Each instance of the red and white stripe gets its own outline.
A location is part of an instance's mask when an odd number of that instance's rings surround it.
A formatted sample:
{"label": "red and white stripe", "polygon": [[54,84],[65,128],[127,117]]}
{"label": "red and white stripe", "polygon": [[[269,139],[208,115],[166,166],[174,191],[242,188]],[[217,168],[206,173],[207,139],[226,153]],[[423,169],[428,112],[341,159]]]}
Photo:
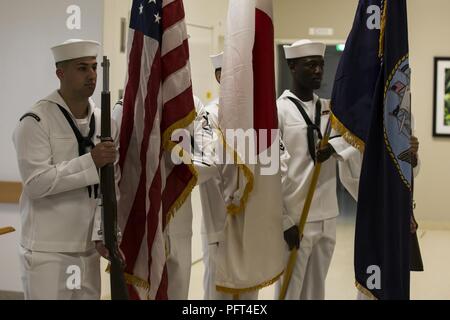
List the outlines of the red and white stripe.
{"label": "red and white stripe", "polygon": [[[274,56],[274,29],[272,17],[273,4],[271,0],[230,0],[225,41],[224,57],[221,78],[221,90],[219,116],[219,126],[224,133],[227,145],[233,147],[245,169],[243,177],[248,180],[243,184],[244,189],[242,199],[246,199],[251,191],[253,166],[249,162],[248,153],[259,154],[272,146],[276,136],[272,134],[272,130],[278,128],[275,85]],[[236,136],[227,136],[225,131],[231,129],[255,130],[255,145],[253,146],[237,143]],[[241,211],[245,206],[245,201],[240,199],[241,203],[237,205]],[[266,134],[261,136],[261,130],[266,130]]]}
{"label": "red and white stripe", "polygon": [[120,141],[120,165],[122,177],[120,183],[120,199],[118,209],[119,225],[123,233],[121,248],[125,255],[127,264],[126,271],[131,299],[167,299],[167,283],[166,254],[164,232],[169,216],[176,208],[176,204],[184,200],[179,198],[195,177],[190,168],[184,164],[176,166],[170,163],[170,145],[164,138],[170,138],[171,132],[180,127],[179,121],[184,122],[192,116],[194,111],[189,61],[189,52],[182,0],[164,0],[163,4],[162,19],[163,35],[161,48],[157,41],[137,31],[130,29],[128,47],[128,72],[125,91]]}
{"label": "red and white stripe", "polygon": [[276,137],[271,134],[271,129],[278,129],[278,120],[276,102],[276,97],[275,68],[274,63],[275,59],[274,52],[274,36],[273,13],[273,5],[272,0],[257,0],[255,14],[255,38],[253,50],[253,73],[254,89],[253,93],[254,97],[253,113],[254,129],[258,131],[261,129],[267,129],[267,139],[263,141],[269,142],[266,147],[260,148],[259,140],[262,138],[258,135],[258,153],[271,146]]}
{"label": "red and white stripe", "polygon": [[[225,42],[224,59],[221,80],[221,97],[219,117],[219,124],[222,129],[268,129],[277,129],[276,97],[275,88],[274,55],[274,28],[272,18],[272,0],[249,0],[245,1],[235,0],[230,0],[229,6],[227,32]],[[237,150],[240,155],[245,153],[238,150]],[[233,145],[231,140],[228,145]]]}

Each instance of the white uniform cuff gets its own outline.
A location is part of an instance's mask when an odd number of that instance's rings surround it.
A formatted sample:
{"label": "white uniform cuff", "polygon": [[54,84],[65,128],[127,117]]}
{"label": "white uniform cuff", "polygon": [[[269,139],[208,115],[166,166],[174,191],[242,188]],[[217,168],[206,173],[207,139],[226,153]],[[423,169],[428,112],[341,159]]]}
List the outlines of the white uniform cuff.
{"label": "white uniform cuff", "polygon": [[353,151],[354,153],[356,149],[352,147],[341,137],[336,137],[338,138],[330,139],[328,143],[332,146],[336,153],[333,155],[337,160],[342,161],[346,161],[352,154]]}
{"label": "white uniform cuff", "polygon": [[87,185],[92,185],[99,184],[100,180],[98,170],[96,166],[92,157],[91,153],[88,153],[80,157],[81,166],[84,171],[86,180],[87,181]]}
{"label": "white uniform cuff", "polygon": [[288,215],[283,215],[283,231],[285,231],[296,225],[293,219]]}

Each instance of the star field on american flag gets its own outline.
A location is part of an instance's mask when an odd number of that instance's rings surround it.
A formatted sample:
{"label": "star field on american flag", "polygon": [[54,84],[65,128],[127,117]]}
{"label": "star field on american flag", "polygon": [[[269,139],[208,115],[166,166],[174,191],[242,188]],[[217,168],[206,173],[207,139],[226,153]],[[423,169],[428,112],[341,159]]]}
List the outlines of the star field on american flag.
{"label": "star field on american flag", "polygon": [[151,37],[160,42],[162,33],[161,24],[162,0],[143,0],[141,1],[135,1],[132,8],[131,17],[130,27],[133,29],[141,32],[147,36]]}

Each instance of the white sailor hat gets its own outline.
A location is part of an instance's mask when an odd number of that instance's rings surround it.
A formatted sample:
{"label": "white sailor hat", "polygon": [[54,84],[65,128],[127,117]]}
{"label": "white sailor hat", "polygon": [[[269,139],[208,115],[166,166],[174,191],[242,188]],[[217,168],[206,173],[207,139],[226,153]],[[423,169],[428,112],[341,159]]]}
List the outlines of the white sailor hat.
{"label": "white sailor hat", "polygon": [[59,45],[55,46],[51,48],[54,57],[55,63],[85,57],[97,57],[99,53],[100,43],[96,41],[75,39],[70,39]]}
{"label": "white sailor hat", "polygon": [[214,70],[216,70],[222,68],[223,58],[223,52],[219,53],[220,54],[210,56],[211,61],[214,68]]}
{"label": "white sailor hat", "polygon": [[326,46],[324,43],[318,42],[314,42],[310,40],[306,39],[302,39],[297,41],[291,45],[285,45],[284,48],[286,59],[293,59],[305,57],[310,56],[320,56],[324,57]]}

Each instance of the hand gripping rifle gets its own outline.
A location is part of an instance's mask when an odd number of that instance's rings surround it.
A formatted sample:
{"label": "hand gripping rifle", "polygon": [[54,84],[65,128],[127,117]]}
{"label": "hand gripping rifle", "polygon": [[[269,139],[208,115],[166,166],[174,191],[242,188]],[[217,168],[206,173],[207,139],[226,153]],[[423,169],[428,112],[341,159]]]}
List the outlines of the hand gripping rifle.
{"label": "hand gripping rifle", "polygon": [[[115,175],[114,164],[109,164],[101,168],[100,173],[100,180],[102,207],[102,216],[104,240],[105,245],[109,252],[110,270],[111,300],[128,300],[128,293],[127,286],[125,282],[124,271],[124,262],[119,251],[117,237],[118,232],[117,223],[117,203],[115,185]],[[103,72],[103,89],[101,97],[101,142],[112,141],[111,134],[111,111],[109,85],[109,71],[110,63],[105,55],[102,62]]]}

